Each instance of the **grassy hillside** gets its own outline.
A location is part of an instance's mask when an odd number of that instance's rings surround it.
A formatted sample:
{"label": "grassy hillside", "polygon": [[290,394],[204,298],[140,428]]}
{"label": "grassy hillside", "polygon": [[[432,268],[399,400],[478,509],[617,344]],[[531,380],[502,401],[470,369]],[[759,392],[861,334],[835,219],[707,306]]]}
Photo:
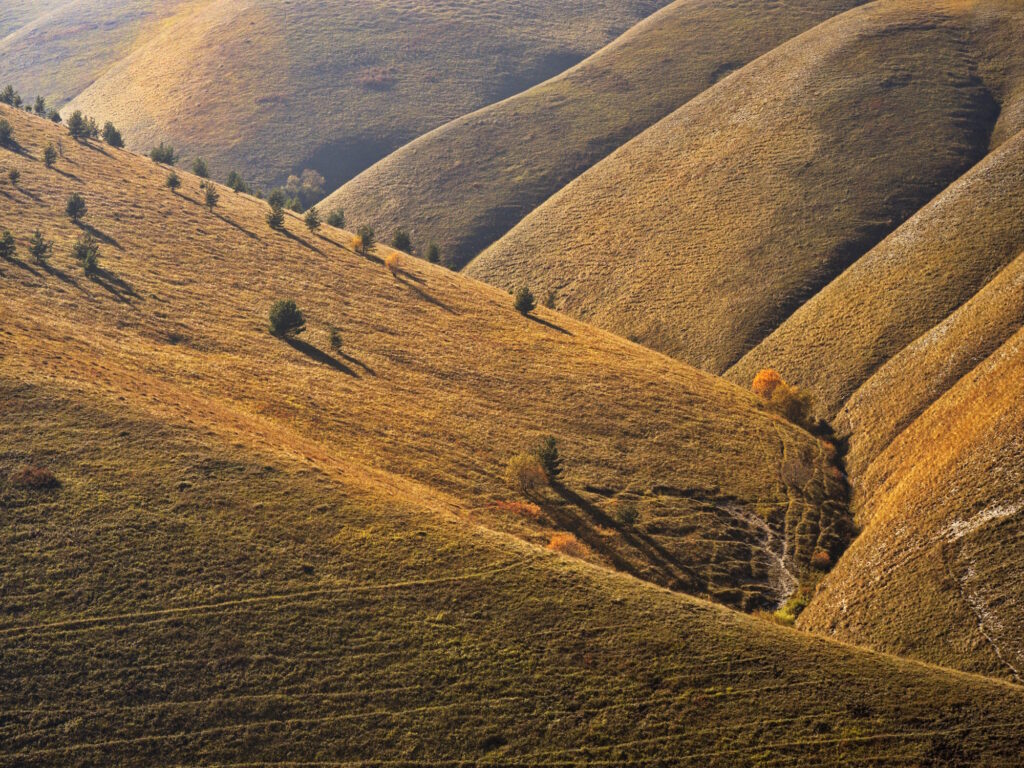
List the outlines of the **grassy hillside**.
{"label": "grassy hillside", "polygon": [[0,9],[0,38],[5,37],[36,18],[64,4],[67,0],[7,0]]}
{"label": "grassy hillside", "polygon": [[[874,371],[917,338],[929,331],[975,294],[1024,249],[1024,134],[1016,135],[805,304],[726,374],[737,382],[748,382],[762,366],[776,367],[785,377],[813,391],[823,413],[832,416]],[[908,381],[933,388],[937,381],[923,368],[910,367],[899,374]],[[882,439],[887,429],[856,417],[856,430],[867,439]],[[975,335],[986,356],[993,350],[980,340],[987,335],[989,319],[982,312],[968,335]],[[961,366],[951,367],[946,387],[966,372]],[[1000,343],[1006,338],[995,335],[990,340]],[[1012,311],[1004,319],[1012,322]]]}
{"label": "grassy hillside", "polygon": [[[493,479],[505,455],[536,429],[563,435],[569,490],[586,484],[717,483],[737,518],[748,516],[744,496],[787,484],[777,460],[799,474],[801,452],[817,450],[809,436],[762,413],[746,392],[550,312],[522,319],[495,290],[411,260],[397,264],[398,277],[348,249],[350,236],[335,230],[312,236],[289,216],[286,235],[268,232],[263,203],[226,192],[212,213],[197,203],[198,180],[187,176],[178,196],[162,187],[166,171],[124,152],[69,142],[53,171],[38,160],[57,127],[3,108],[21,151],[0,150],[0,162],[23,171],[17,186],[2,187],[3,216],[22,250],[0,265],[0,440],[0,558],[5,576],[0,593],[0,765],[193,764],[453,765],[474,763],[635,765],[1014,764],[1021,751],[1022,688],[845,647],[728,611],[474,524],[500,526],[486,499],[505,493]],[[306,344],[273,340],[264,328],[267,304],[287,293],[309,312]],[[100,271],[87,278],[66,252],[84,228],[101,242]],[[26,233],[38,227],[57,243],[49,265],[37,265],[23,253]],[[69,192],[82,192],[90,208],[79,227],[62,215]],[[344,336],[343,354],[324,343],[328,321]]]}
{"label": "grassy hillside", "polygon": [[[1014,94],[1016,60],[1003,47],[1020,36],[1021,6],[996,0],[937,3],[908,1],[872,3],[825,22],[728,77],[622,147],[550,199],[468,266],[469,274],[504,287],[528,283],[540,291],[556,290],[560,309],[712,371],[724,371],[807,300],[987,153],[1003,107]],[[998,16],[1000,36],[989,35],[991,17]]]}
{"label": "grassy hillside", "polygon": [[[38,158],[60,129],[12,112],[22,153],[4,153],[23,174],[17,188],[2,188],[22,256],[2,266],[4,298],[10,310],[34,317],[45,304],[54,323],[95,329],[87,335],[105,359],[117,359],[210,398],[230,396],[245,412],[274,424],[286,424],[313,442],[307,450],[345,457],[350,463],[416,480],[463,499],[472,518],[546,546],[556,533],[574,533],[584,556],[664,585],[746,608],[770,606],[787,596],[818,547],[837,555],[849,534],[844,505],[845,488],[827,446],[765,410],[759,400],[737,387],[543,309],[529,319],[514,312],[508,295],[406,256],[395,276],[381,263],[387,249],[365,258],[351,251],[351,236],[333,229],[311,236],[298,217],[289,216],[287,235],[268,229],[265,203],[224,190],[213,214],[203,206],[197,179],[187,177],[179,195],[163,188],[167,170],[124,152],[62,140],[66,156],[49,172]],[[505,485],[505,463],[549,434],[558,437],[567,467],[561,486],[528,503]],[[68,255],[81,230],[61,213],[71,190],[81,190],[91,210],[84,221],[101,241],[103,273],[87,281]],[[276,298],[293,297],[309,316],[309,332],[291,347],[266,331],[268,310]],[[25,248],[36,227],[57,244],[51,272],[31,263]],[[332,326],[343,339],[340,355],[328,345]]]}
{"label": "grassy hillside", "polygon": [[[1020,406],[1020,384],[1024,369],[1024,333],[1018,320],[1016,333],[915,420],[870,465],[862,480],[858,518],[865,528],[799,619],[804,627],[850,641],[954,667],[1020,680],[1024,667],[1024,626],[1020,587],[1024,580],[1024,507],[1021,502],[1024,473],[1021,458],[1024,447],[1024,413]],[[957,334],[959,316],[946,326]]]}
{"label": "grassy hillside", "polygon": [[14,83],[24,96],[42,95],[55,105],[66,102],[87,87],[111,65],[129,53],[132,48],[154,32],[159,22],[172,16],[186,2],[179,0],[65,0],[61,2],[30,3],[15,9],[18,13],[0,11],[0,83]]}
{"label": "grassy hillside", "polygon": [[713,0],[677,0],[566,73],[513,97],[456,120],[408,144],[358,176],[328,198],[324,208],[343,207],[351,221],[370,223],[389,235],[399,227],[409,230],[423,253],[431,241],[440,245],[447,264],[460,268],[560,188],[629,139],[734,70],[804,30],[857,4],[859,0],[805,0],[781,5],[750,0],[726,4]]}
{"label": "grassy hillside", "polygon": [[331,190],[406,142],[454,118],[532,86],[573,65],[667,2],[663,0],[537,0],[515,3],[473,0],[437,2],[322,0],[252,2],[248,0],[199,3],[195,10],[122,60],[73,102],[74,106],[122,126],[130,147],[147,150],[160,140],[167,140],[191,158],[201,154],[220,179],[233,169],[262,184],[281,183],[289,173],[311,167],[323,173]]}

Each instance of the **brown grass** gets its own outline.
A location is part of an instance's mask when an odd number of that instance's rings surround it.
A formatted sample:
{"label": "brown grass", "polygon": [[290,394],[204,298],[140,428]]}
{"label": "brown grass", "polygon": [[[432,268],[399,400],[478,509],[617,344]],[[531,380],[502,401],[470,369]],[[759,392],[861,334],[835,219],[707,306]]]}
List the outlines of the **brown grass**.
{"label": "brown grass", "polygon": [[[1024,28],[1021,6],[994,0],[978,3],[905,1],[868,4],[830,20],[760,58],[663,119],[561,190],[468,266],[468,274],[506,288],[527,283],[539,292],[558,289],[558,306],[569,313],[711,371],[725,371],[800,306],[990,151],[1000,113],[1015,110],[1016,81],[1002,77],[1021,62],[1020,48],[1008,42]],[[800,384],[805,383],[769,357],[742,372],[744,385],[766,364]],[[1003,28],[999,40],[980,34],[995,15]]]}

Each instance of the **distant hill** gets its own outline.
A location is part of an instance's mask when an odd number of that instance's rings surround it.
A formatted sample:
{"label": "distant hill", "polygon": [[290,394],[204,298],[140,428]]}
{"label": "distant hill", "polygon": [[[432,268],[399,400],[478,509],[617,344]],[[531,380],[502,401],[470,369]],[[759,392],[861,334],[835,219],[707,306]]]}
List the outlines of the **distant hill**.
{"label": "distant hill", "polygon": [[441,2],[321,0],[205,1],[125,57],[73,101],[72,107],[114,122],[122,128],[129,146],[142,151],[165,139],[190,158],[204,156],[219,179],[233,169],[263,186],[282,183],[289,174],[309,167],[321,172],[331,190],[406,142],[458,116],[517,93],[572,66],[663,5],[669,0],[565,0],[509,3],[492,0],[448,0]]}
{"label": "distant hill", "polygon": [[527,284],[543,294],[554,290],[559,309],[711,371],[725,371],[828,284],[1019,128],[1022,54],[1010,41],[1019,39],[1024,13],[1019,5],[995,0],[969,3],[879,2],[857,8],[815,27],[731,75],[631,141],[557,193],[468,266],[468,274],[503,287]]}
{"label": "distant hill", "polygon": [[12,83],[29,99],[41,94],[52,104],[61,105],[82,91],[111,66],[157,29],[160,21],[172,17],[179,8],[188,5],[182,0],[52,0],[48,2],[14,3],[14,8],[0,10],[0,84]]}
{"label": "distant hill", "polygon": [[[818,513],[798,522],[802,541],[825,512],[806,503],[828,471],[816,439],[765,411],[751,395],[725,382],[547,310],[524,318],[494,289],[412,259],[353,252],[351,234],[329,228],[312,235],[290,214],[281,233],[268,229],[265,204],[221,187],[213,211],[204,206],[197,178],[184,174],[177,194],[164,187],[167,170],[124,151],[75,143],[51,123],[2,107],[18,146],[0,150],[0,164],[22,171],[16,185],[2,176],[3,228],[13,230],[19,251],[0,262],[0,560],[5,575],[0,597],[0,764],[24,766],[123,764],[542,764],[812,765],[858,763],[1015,765],[1022,749],[1023,689],[828,642],[652,585],[661,568],[689,565],[709,582],[731,558],[746,557],[753,584],[761,561],[748,533],[772,539],[775,510]],[[562,438],[565,496],[546,490],[531,507],[500,480],[506,458],[549,431]],[[277,297],[293,297],[306,313],[308,330],[291,344],[267,333],[267,309]],[[90,276],[69,252],[84,233],[99,245],[99,264]],[[55,245],[43,264],[24,250],[36,228]],[[82,194],[89,210],[77,225],[64,214],[70,193]],[[50,142],[64,147],[53,170],[39,159]],[[634,492],[636,520],[613,513]],[[328,344],[331,326],[341,337],[340,351]]]}
{"label": "distant hill", "polygon": [[400,227],[409,230],[422,255],[432,241],[440,246],[446,263],[459,269],[567,183],[629,139],[733,71],[804,30],[858,4],[860,0],[803,0],[779,4],[750,0],[727,4],[715,0],[676,0],[579,65],[542,84],[445,125],[394,152],[329,196],[323,209],[343,208],[351,221],[371,224],[388,236]]}

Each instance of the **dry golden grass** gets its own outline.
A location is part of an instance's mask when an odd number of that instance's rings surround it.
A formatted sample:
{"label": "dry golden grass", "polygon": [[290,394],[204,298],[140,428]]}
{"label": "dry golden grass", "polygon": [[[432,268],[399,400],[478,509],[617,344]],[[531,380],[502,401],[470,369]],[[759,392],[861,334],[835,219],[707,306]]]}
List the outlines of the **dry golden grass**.
{"label": "dry golden grass", "polygon": [[[1001,118],[1017,110],[1021,49],[1008,41],[1021,39],[1024,20],[1020,4],[994,0],[939,3],[907,0],[868,4],[826,22],[744,67],[641,134],[560,191],[467,267],[468,274],[505,287],[529,283],[541,296],[550,288],[558,292],[557,308],[711,371],[724,371],[800,306],[988,152],[994,130],[998,138],[1014,128]],[[998,20],[1000,36],[987,35],[992,18]]]}
{"label": "dry golden grass", "polygon": [[[57,128],[4,108],[24,152],[0,156],[23,171],[18,188],[0,187],[0,227],[12,227],[23,249],[26,231],[39,227],[58,244],[48,269],[18,257],[0,264],[0,479],[29,463],[53,471],[61,486],[35,490],[0,481],[0,766],[297,764],[450,766],[454,764],[809,765],[857,763],[1014,765],[1022,749],[1023,689],[830,643],[698,601],[471,524],[473,513],[497,527],[502,506],[523,517],[517,502],[483,504],[499,487],[501,462],[540,427],[562,437],[567,487],[688,481],[734,495],[732,513],[740,516],[769,484],[794,496],[799,487],[779,476],[780,458],[793,476],[813,470],[798,455],[817,448],[808,436],[762,412],[751,394],[550,312],[530,321],[511,311],[507,295],[417,262],[397,282],[378,261],[351,253],[346,232],[309,236],[298,217],[288,216],[286,235],[268,231],[263,203],[224,191],[213,214],[200,204],[197,179],[184,175],[180,196],[164,189],[165,170],[121,151],[64,142],[65,156],[51,172],[38,159]],[[79,232],[62,214],[71,190],[85,194],[104,272],[88,280],[66,254]],[[268,303],[282,294],[296,297],[309,319],[308,348],[270,338],[265,328]],[[348,358],[324,358],[326,323],[343,330]],[[687,500],[664,497],[678,519],[689,512]]]}
{"label": "dry golden grass", "polygon": [[14,3],[23,6],[17,16],[0,8],[0,84],[13,83],[27,100],[41,94],[52,104],[59,106],[81,92],[108,68],[158,31],[161,22],[173,17],[181,8],[196,4],[194,0],[91,0],[87,2],[54,2]]}
{"label": "dry golden grass", "polygon": [[372,223],[380,233],[409,228],[422,256],[432,241],[440,245],[446,264],[460,268],[567,183],[629,139],[734,70],[790,38],[829,17],[859,4],[863,0],[803,0],[778,4],[747,0],[735,4],[714,0],[677,0],[566,73],[513,97],[456,120],[408,144],[342,187],[325,201],[324,208],[343,207],[351,221]]}
{"label": "dry golden grass", "polygon": [[[326,227],[312,236],[298,216],[288,213],[283,234],[268,229],[265,203],[223,189],[213,213],[204,206],[197,179],[184,173],[178,195],[164,187],[167,170],[129,153],[62,140],[66,156],[50,171],[39,160],[43,148],[61,135],[60,128],[7,109],[24,154],[4,153],[2,164],[21,168],[20,185],[0,189],[5,207],[0,226],[13,229],[20,248],[18,261],[0,264],[6,310],[20,318],[15,347],[24,367],[61,366],[70,348],[79,374],[138,398],[138,376],[163,392],[157,399],[172,404],[184,396],[211,423],[225,422],[231,431],[256,432],[311,459],[339,464],[346,477],[419,489],[421,485],[457,500],[464,516],[545,544],[553,529],[570,531],[597,552],[602,562],[660,584],[747,608],[775,604],[803,574],[816,547],[839,551],[848,536],[843,482],[831,472],[831,456],[821,443],[775,415],[754,394],[541,308],[528,319],[513,311],[509,295],[380,246],[368,257],[354,253],[350,234]],[[544,491],[545,525],[500,510],[493,501],[516,501],[504,480],[507,461],[548,434],[556,435],[568,465],[563,485]],[[102,273],[89,280],[69,254],[81,231],[62,214],[70,192],[81,191],[90,210],[83,222],[100,242]],[[268,310],[278,298],[294,298],[306,316],[309,330],[290,345],[267,333]],[[32,263],[24,248],[36,227],[56,244],[49,271]],[[640,519],[634,527],[612,521],[612,510],[623,500],[635,505]],[[343,354],[330,350],[332,328],[344,339]],[[218,404],[200,408],[194,397]]]}
{"label": "dry golden grass", "polygon": [[518,3],[499,0],[299,0],[202,0],[188,13],[114,65],[72,104],[122,127],[128,147],[145,150],[166,139],[190,160],[198,155],[208,159],[213,176],[222,180],[232,169],[263,186],[283,183],[288,174],[308,167],[320,171],[331,190],[406,142],[454,118],[511,95],[559,73],[595,51],[669,0],[526,0]]}
{"label": "dry golden grass", "polygon": [[[1016,332],[988,358],[946,392],[892,442],[869,466],[860,484],[858,519],[865,529],[824,582],[799,622],[803,627],[876,648],[953,667],[1022,681],[1024,666],[1024,504],[1021,491],[1024,486],[1024,409],[1021,402],[1021,382],[1024,378],[1024,333],[1018,320]],[[931,360],[926,356],[920,370],[928,372]],[[958,316],[947,327],[955,334]]]}

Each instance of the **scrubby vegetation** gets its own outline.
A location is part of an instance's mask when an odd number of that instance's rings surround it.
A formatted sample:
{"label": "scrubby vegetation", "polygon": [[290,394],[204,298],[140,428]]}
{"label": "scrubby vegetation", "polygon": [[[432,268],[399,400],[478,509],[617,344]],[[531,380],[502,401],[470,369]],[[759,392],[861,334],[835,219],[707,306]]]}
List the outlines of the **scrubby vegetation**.
{"label": "scrubby vegetation", "polygon": [[521,453],[515,455],[508,461],[505,478],[509,488],[528,498],[534,498],[548,483],[548,478],[540,461],[534,453]]}
{"label": "scrubby vegetation", "polygon": [[397,250],[410,254],[413,252],[413,248],[410,234],[405,229],[397,229],[394,233],[391,243],[391,247]]}
{"label": "scrubby vegetation", "polygon": [[778,372],[772,369],[764,369],[757,374],[752,383],[752,391],[767,401],[773,409],[792,422],[808,430],[815,430],[818,425],[813,415],[813,399],[810,393],[787,383]]}
{"label": "scrubby vegetation", "polygon": [[343,209],[339,208],[334,208],[328,215],[327,222],[330,226],[338,228],[345,228],[345,214]]}
{"label": "scrubby vegetation", "polygon": [[162,142],[157,146],[152,148],[149,154],[150,159],[157,163],[172,166],[176,164],[178,157],[173,147]]}
{"label": "scrubby vegetation", "polygon": [[109,145],[116,148],[124,148],[124,142],[121,134],[111,122],[107,121],[102,130],[102,139]]}
{"label": "scrubby vegetation", "polygon": [[208,179],[210,175],[207,161],[200,157],[195,159],[192,165],[191,172],[196,176],[203,179]]}

